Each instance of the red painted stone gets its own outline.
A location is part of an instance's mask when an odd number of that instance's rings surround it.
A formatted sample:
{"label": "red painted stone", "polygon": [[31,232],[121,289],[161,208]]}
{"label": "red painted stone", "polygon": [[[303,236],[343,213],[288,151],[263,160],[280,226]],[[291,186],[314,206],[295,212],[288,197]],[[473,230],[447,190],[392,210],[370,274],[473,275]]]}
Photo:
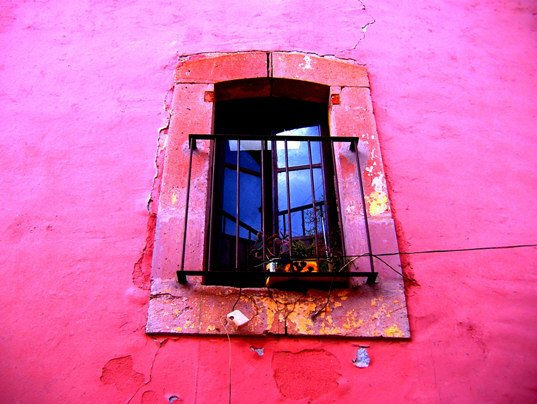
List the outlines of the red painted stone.
{"label": "red painted stone", "polygon": [[[210,133],[212,129],[212,114],[213,104],[204,101],[205,92],[213,91],[213,86],[209,84],[177,84],[175,88],[170,127],[168,132],[158,209],[153,258],[152,279],[175,279],[175,274],[181,262],[185,212],[185,207],[189,160],[188,135],[192,133]],[[193,155],[189,217],[187,232],[188,236],[186,245],[189,252],[186,256],[185,268],[202,268],[205,212],[207,193],[209,159],[208,141],[199,141]]]}
{"label": "red painted stone", "polygon": [[214,91],[206,91],[204,94],[204,101],[207,102],[214,102],[215,100],[215,96]]}
{"label": "red painted stone", "polygon": [[369,82],[366,68],[353,62],[337,60],[330,57],[320,57],[313,54],[295,53],[273,52],[271,55],[271,65],[272,77],[279,78],[289,78],[306,81],[314,82],[330,86],[350,86],[369,87]]}
{"label": "red painted stone", "polygon": [[267,52],[248,52],[246,53],[204,55],[187,56],[181,59],[175,71],[175,82],[198,83],[213,83],[232,80],[247,78],[267,77]]}
{"label": "red painted stone", "polygon": [[[342,89],[336,88],[335,91],[339,92],[341,101],[340,105],[331,104],[329,114],[332,128],[337,136],[352,136],[359,137],[364,150],[367,150],[367,156],[362,155],[364,188],[367,202],[367,210],[369,214],[373,212],[375,216],[389,216],[390,209],[384,170],[384,166],[380,149],[380,144],[371,102],[370,92],[369,88],[346,87]],[[341,155],[348,157],[339,159],[339,164],[344,164],[352,171],[351,161],[355,165],[355,156],[347,152]],[[344,185],[351,187],[357,186],[353,183]]]}
{"label": "red painted stone", "polygon": [[338,94],[331,94],[331,104],[334,105],[339,105],[341,101],[340,100],[340,95]]}

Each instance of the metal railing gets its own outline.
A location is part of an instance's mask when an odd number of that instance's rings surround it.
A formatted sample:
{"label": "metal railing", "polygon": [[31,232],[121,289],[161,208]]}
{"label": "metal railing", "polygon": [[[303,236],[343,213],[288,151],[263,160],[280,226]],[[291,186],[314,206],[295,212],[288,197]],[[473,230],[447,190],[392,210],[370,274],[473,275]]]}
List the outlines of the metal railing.
{"label": "metal railing", "polygon": [[[313,278],[339,277],[337,278],[366,277],[368,284],[373,284],[377,276],[374,266],[361,170],[357,137],[300,136],[292,135],[281,135],[270,137],[257,135],[189,134],[189,165],[188,170],[181,258],[177,274],[179,283],[184,284],[187,276],[200,276],[223,277],[240,274],[241,277],[259,277],[263,272],[267,277],[274,274],[262,271],[240,271],[239,262],[240,228],[248,230],[248,241],[257,229],[240,220],[241,202],[240,176],[242,169],[240,165],[241,141],[260,141],[261,193],[261,228],[258,234],[261,238],[262,260],[267,261],[270,255],[266,233],[269,228],[266,222],[264,156],[267,150],[277,151],[276,143],[283,142],[285,166],[276,168],[276,173],[285,173],[287,209],[276,210],[277,225],[272,224],[272,230],[279,225],[279,217],[283,216],[284,230],[288,239],[288,258],[293,261],[293,242],[292,213],[301,212],[302,232],[300,239],[310,238],[315,248],[315,259],[319,262],[320,257],[319,246],[324,243],[326,259],[330,260],[330,244],[326,237],[324,211],[328,212],[328,201],[316,201],[313,169],[321,168],[324,177],[324,165],[321,151],[321,163],[313,163],[312,150],[312,143],[329,144],[335,179],[335,190],[337,202],[340,203],[337,171],[334,162],[334,143],[349,143],[349,148],[355,155],[367,242],[368,254],[362,254],[369,257],[369,271],[286,273],[278,272],[277,277],[298,277],[302,275]],[[186,242],[188,234],[188,220],[193,157],[199,140],[211,140],[211,150],[215,150],[217,141],[236,141],[236,149],[235,216],[220,209],[218,213],[222,217],[235,222],[235,231],[234,254],[235,264],[233,269],[216,271],[199,269],[185,269]],[[312,203],[297,207],[291,208],[290,185],[290,171],[309,169]],[[216,158],[213,151],[212,176],[209,193],[210,204],[208,238],[209,244],[207,261],[210,268],[211,260],[215,209],[214,205]],[[289,151],[288,142],[307,142],[308,164],[300,166],[289,166]],[[304,220],[304,211],[312,208],[313,235],[306,231]],[[341,210],[338,205],[337,209],[342,245],[344,245]],[[319,223],[321,222],[323,241],[318,233]],[[347,258],[343,253],[340,257]]]}

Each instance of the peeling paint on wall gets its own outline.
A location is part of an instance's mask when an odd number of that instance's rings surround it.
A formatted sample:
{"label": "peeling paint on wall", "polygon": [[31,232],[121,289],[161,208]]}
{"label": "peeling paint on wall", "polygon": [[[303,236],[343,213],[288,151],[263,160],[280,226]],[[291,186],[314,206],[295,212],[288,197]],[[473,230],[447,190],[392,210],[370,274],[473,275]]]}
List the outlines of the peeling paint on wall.
{"label": "peeling paint on wall", "polygon": [[100,379],[103,384],[107,384],[114,385],[119,391],[127,393],[135,391],[144,380],[144,374],[137,372],[133,369],[133,360],[131,355],[115,358],[108,361],[103,367]]}
{"label": "peeling paint on wall", "polygon": [[[340,376],[340,362],[334,355],[323,349],[309,349],[296,352],[290,352],[282,351],[274,352],[272,362],[273,375],[279,390],[283,396],[289,399],[296,400],[305,398],[311,400],[316,399],[327,394],[337,389]],[[298,391],[295,386],[302,386]]]}

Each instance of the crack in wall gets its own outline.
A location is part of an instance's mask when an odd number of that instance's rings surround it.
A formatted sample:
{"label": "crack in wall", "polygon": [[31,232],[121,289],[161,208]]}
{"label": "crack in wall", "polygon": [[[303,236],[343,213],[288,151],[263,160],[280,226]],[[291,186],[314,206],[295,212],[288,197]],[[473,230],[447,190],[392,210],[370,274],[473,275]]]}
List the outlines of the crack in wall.
{"label": "crack in wall", "polygon": [[129,404],[142,388],[148,385],[152,380],[153,371],[156,360],[161,348],[167,343],[168,339],[167,338],[160,341],[156,340],[155,340],[158,344],[157,350],[156,350],[151,363],[150,367],[148,380],[141,384],[136,390],[132,396],[128,399],[126,403]]}
{"label": "crack in wall", "polygon": [[[307,296],[300,296],[293,301],[289,301],[289,296],[286,295],[284,301],[281,301],[276,298],[271,289],[267,289],[268,297],[276,304],[277,310],[276,314],[280,315],[285,309],[285,313],[283,316],[284,334],[288,336],[288,319],[291,314],[294,313],[298,303]],[[292,306],[291,310],[288,306]],[[282,308],[279,308],[281,304]]]}
{"label": "crack in wall", "polygon": [[364,40],[366,36],[366,32],[370,26],[376,23],[376,19],[368,13],[367,9],[363,1],[362,0],[358,0],[361,6],[361,10],[364,11],[371,20],[365,24],[360,27],[361,33],[362,31],[361,37],[354,46],[351,50],[356,50],[360,43]]}
{"label": "crack in wall", "polygon": [[261,310],[258,305],[256,300],[254,296],[246,295],[241,295],[241,299],[240,297],[239,302],[243,297],[251,302],[254,308],[255,313],[250,320],[258,316]]}
{"label": "crack in wall", "polygon": [[180,297],[166,292],[161,292],[159,293],[151,294],[149,299],[153,299],[161,297],[166,297],[170,299],[176,299]]}
{"label": "crack in wall", "polygon": [[165,148],[165,143],[162,138],[167,135],[173,113],[171,107],[171,102],[168,98],[173,95],[174,86],[171,86],[167,91],[164,97],[163,104],[163,109],[166,114],[166,116],[162,126],[158,129],[157,146],[157,150],[154,162],[155,173],[152,180],[151,191],[148,197],[146,208],[149,213],[156,213],[156,209],[153,208],[153,202],[158,200],[158,196],[160,188],[160,181],[162,174],[163,153]]}
{"label": "crack in wall", "polygon": [[151,264],[154,242],[154,235],[156,226],[157,204],[159,195],[162,175],[165,145],[165,138],[167,134],[172,117],[171,102],[170,96],[173,95],[174,86],[171,86],[166,92],[163,102],[163,108],[166,115],[165,119],[162,125],[158,130],[157,145],[157,149],[154,162],[155,172],[152,180],[151,189],[146,204],[146,208],[149,214],[146,226],[146,237],[144,246],[140,254],[138,259],[133,266],[132,279],[135,286],[146,291],[150,289],[150,280]]}

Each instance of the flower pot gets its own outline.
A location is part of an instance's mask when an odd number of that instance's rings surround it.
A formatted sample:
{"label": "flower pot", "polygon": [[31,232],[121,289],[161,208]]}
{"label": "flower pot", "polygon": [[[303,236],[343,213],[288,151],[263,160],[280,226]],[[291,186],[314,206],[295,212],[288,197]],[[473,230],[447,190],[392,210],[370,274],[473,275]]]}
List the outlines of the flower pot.
{"label": "flower pot", "polygon": [[[272,260],[265,265],[265,270],[271,274],[267,277],[266,284],[267,287],[271,287],[288,285],[291,283],[298,285],[306,285],[313,286],[313,284],[322,286],[323,284],[338,283],[346,282],[346,278],[337,276],[333,277],[323,277],[307,276],[308,273],[320,273],[318,260],[312,259],[304,259],[302,260],[295,260],[289,263],[284,264],[277,260]],[[278,276],[278,273],[296,273],[296,276]],[[333,271],[333,264],[328,262],[329,273]]]}

